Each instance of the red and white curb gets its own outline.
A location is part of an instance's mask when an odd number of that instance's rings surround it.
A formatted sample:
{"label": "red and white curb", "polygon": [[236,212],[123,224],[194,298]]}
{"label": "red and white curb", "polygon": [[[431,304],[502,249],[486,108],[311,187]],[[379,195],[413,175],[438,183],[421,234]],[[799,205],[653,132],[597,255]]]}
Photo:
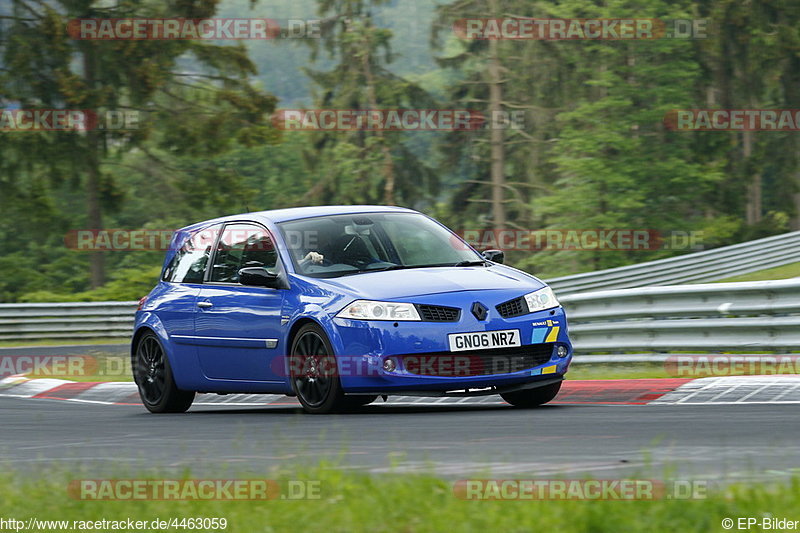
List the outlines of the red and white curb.
{"label": "red and white curb", "polygon": [[[650,405],[749,404],[800,404],[800,375],[776,375],[771,376],[740,376],[687,379],[566,380],[553,404]],[[56,379],[28,379],[23,376],[11,376],[0,380],[0,397],[44,399],[112,405],[140,405],[137,387],[133,382],[75,382]],[[198,394],[194,406],[298,406],[295,399],[273,394],[232,394],[228,395]],[[398,396],[390,397],[388,403],[395,405],[501,405],[505,403],[498,395],[457,398],[437,398]]]}

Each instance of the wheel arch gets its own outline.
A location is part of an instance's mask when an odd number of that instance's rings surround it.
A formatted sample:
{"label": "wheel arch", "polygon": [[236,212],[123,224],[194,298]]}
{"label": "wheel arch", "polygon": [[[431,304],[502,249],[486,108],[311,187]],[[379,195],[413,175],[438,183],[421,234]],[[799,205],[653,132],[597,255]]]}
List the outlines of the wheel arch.
{"label": "wheel arch", "polygon": [[150,333],[156,334],[154,330],[149,326],[142,326],[136,329],[132,337],[130,349],[131,362],[136,354],[137,347],[139,341],[145,334]]}
{"label": "wheel arch", "polygon": [[319,326],[327,335],[328,331],[319,321],[307,316],[301,316],[294,322],[288,332],[286,345],[287,349],[287,356],[291,350],[292,344],[297,334],[302,327],[308,324],[313,324]]}
{"label": "wheel arch", "polygon": [[137,319],[134,332],[131,339],[131,345],[130,349],[131,359],[131,364],[133,364],[136,351],[137,345],[142,336],[148,333],[152,333],[159,341],[166,357],[167,357],[174,372],[177,363],[176,359],[172,351],[172,347],[169,340],[169,335],[161,322],[154,313],[148,313]]}

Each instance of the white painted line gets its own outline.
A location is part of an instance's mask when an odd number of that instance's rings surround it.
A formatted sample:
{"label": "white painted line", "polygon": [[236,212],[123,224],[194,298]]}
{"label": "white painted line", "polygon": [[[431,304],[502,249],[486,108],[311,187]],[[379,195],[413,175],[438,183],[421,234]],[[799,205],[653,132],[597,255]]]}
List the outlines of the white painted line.
{"label": "white painted line", "polygon": [[[761,375],[759,376],[732,376],[700,378],[685,384],[655,400],[649,405],[734,405],[757,404],[789,404],[800,403],[800,375]],[[763,399],[766,394],[767,400]]]}
{"label": "white painted line", "polygon": [[742,403],[744,402],[753,396],[765,390],[771,386],[769,384],[765,384],[748,394],[736,401],[736,403]]}
{"label": "white painted line", "polygon": [[[680,405],[701,405],[705,406],[728,405],[781,405],[800,404],[800,400],[791,400],[789,401],[754,401],[743,403],[736,401],[721,401],[712,403],[704,402],[681,402]],[[667,402],[659,405],[674,405]]]}
{"label": "white painted line", "polygon": [[773,399],[773,401],[778,401],[783,397],[791,393],[796,392],[800,392],[800,383],[799,383],[793,387],[789,388],[785,390]]}

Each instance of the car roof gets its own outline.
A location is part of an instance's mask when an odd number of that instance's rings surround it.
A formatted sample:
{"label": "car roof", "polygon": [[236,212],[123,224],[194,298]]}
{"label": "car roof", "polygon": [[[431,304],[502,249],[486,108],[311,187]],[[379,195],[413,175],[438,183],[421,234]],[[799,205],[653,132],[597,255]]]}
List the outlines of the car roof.
{"label": "car roof", "polygon": [[275,223],[319,216],[327,216],[341,214],[351,214],[385,212],[416,212],[408,208],[393,206],[367,205],[333,205],[331,206],[319,206],[299,207],[265,211],[253,213],[251,215],[261,216]]}
{"label": "car roof", "polygon": [[418,212],[408,208],[393,206],[366,205],[330,205],[326,206],[318,206],[298,207],[263,211],[259,211],[226,216],[193,224],[178,231],[190,231],[207,227],[214,224],[235,220],[264,220],[274,223],[278,223],[320,216],[327,216],[343,214],[353,214],[387,212],[399,212],[414,213]]}

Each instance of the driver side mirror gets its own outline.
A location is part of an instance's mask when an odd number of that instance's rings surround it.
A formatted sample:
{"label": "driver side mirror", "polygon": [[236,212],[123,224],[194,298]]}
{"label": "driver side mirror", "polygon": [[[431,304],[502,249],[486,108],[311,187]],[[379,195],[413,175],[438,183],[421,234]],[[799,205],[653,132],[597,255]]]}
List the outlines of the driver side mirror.
{"label": "driver side mirror", "polygon": [[247,267],[239,270],[239,281],[242,285],[251,286],[256,286],[272,288],[280,288],[280,283],[278,274],[269,271],[263,267]]}
{"label": "driver side mirror", "polygon": [[483,257],[488,260],[496,263],[503,264],[504,262],[504,252],[501,250],[493,249],[482,252]]}

